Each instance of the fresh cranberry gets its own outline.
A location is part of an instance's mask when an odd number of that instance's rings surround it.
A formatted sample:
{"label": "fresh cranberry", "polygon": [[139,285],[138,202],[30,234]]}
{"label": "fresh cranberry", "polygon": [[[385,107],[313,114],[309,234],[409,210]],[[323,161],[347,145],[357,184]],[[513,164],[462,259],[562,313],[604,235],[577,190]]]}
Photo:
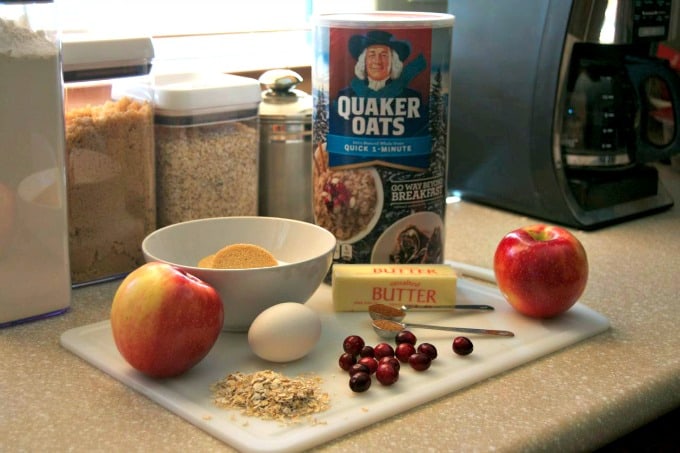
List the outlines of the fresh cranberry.
{"label": "fresh cranberry", "polygon": [[395,357],[384,357],[379,360],[378,366],[379,365],[387,364],[394,367],[396,371],[399,371],[401,366],[400,361]]}
{"label": "fresh cranberry", "polygon": [[452,348],[455,353],[459,355],[467,355],[473,352],[473,344],[469,338],[462,336],[458,336],[453,340]]}
{"label": "fresh cranberry", "polygon": [[343,350],[348,353],[355,355],[355,356],[359,354],[362,349],[365,345],[363,338],[357,335],[351,335],[346,337],[343,343]]}
{"label": "fresh cranberry", "polygon": [[373,347],[369,345],[365,345],[360,351],[359,353],[360,357],[375,357],[375,352]]}
{"label": "fresh cranberry", "polygon": [[346,352],[340,355],[338,362],[340,368],[346,371],[349,371],[352,366],[353,365],[357,363],[356,356],[350,353]]}
{"label": "fresh cranberry", "polygon": [[410,331],[406,330],[401,330],[403,331],[399,331],[396,335],[395,342],[396,340],[397,345],[401,343],[409,343],[413,345],[415,345],[417,341],[417,340],[416,336]]}
{"label": "fresh cranberry", "polygon": [[410,343],[401,343],[397,345],[395,351],[395,355],[398,359],[400,361],[404,363],[408,362],[410,356],[416,352],[415,346]]}
{"label": "fresh cranberry", "polygon": [[409,357],[408,361],[410,365],[414,370],[418,371],[422,371],[426,370],[430,367],[431,363],[431,359],[427,354],[420,352],[416,352]]}
{"label": "fresh cranberry", "polygon": [[350,376],[349,382],[349,386],[352,391],[359,393],[367,391],[371,385],[371,378],[369,374],[364,372],[359,372]]}
{"label": "fresh cranberry", "polygon": [[352,365],[348,371],[350,376],[359,372],[369,373],[370,375],[370,370],[368,366],[364,364],[360,363],[356,363]]}
{"label": "fresh cranberry", "polygon": [[388,343],[383,342],[378,344],[374,347],[375,356],[378,360],[384,357],[394,357],[394,348]]}
{"label": "fresh cranberry", "polygon": [[395,367],[388,363],[383,363],[378,366],[375,374],[378,381],[383,385],[388,386],[393,384],[398,381],[399,375],[399,370],[394,368]]}
{"label": "fresh cranberry", "polygon": [[435,346],[429,343],[421,343],[417,348],[417,352],[419,352],[424,353],[429,356],[431,360],[433,360],[437,358],[438,354],[437,350]]}
{"label": "fresh cranberry", "polygon": [[378,366],[378,361],[373,357],[363,357],[358,360],[358,363],[364,365],[369,369],[369,373],[371,374],[375,373],[376,370]]}

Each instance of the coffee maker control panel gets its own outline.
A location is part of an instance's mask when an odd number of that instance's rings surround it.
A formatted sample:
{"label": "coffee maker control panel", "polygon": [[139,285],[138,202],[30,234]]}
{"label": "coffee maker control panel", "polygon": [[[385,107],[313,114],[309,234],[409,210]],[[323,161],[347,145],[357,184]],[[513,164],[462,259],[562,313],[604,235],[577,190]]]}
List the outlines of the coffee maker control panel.
{"label": "coffee maker control panel", "polygon": [[671,14],[672,0],[633,0],[632,5],[632,41],[643,40],[652,40],[657,41],[667,39]]}

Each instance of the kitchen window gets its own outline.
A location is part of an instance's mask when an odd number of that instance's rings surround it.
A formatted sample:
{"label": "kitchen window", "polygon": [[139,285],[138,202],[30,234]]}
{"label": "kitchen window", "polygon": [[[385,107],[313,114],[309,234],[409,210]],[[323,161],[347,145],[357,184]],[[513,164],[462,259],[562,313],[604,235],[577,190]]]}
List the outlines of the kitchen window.
{"label": "kitchen window", "polygon": [[235,2],[227,0],[194,0],[190,2],[175,0],[156,1],[150,0],[57,0],[61,27],[65,35],[71,33],[90,33],[98,35],[144,35],[153,37],[156,56],[154,68],[160,72],[211,69],[233,72],[255,70],[274,67],[308,66],[311,62],[311,19],[314,14],[347,11],[369,11],[375,9],[373,0],[252,0]]}

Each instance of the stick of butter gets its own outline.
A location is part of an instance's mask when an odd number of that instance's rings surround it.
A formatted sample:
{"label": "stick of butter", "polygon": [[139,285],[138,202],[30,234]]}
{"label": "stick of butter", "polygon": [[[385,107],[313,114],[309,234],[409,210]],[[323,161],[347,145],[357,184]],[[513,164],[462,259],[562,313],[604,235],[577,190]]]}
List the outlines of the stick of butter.
{"label": "stick of butter", "polygon": [[380,303],[398,307],[402,305],[416,305],[429,306],[454,305],[456,300],[456,289],[457,277],[455,272],[451,267],[441,264],[420,264],[416,265],[394,264],[334,264],[332,271],[332,292],[334,311],[367,311],[370,305]]}

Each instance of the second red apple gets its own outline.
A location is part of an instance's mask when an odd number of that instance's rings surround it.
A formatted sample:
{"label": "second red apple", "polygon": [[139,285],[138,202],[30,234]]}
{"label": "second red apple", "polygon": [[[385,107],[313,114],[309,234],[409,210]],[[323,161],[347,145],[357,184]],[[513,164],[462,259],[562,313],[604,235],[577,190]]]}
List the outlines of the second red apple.
{"label": "second red apple", "polygon": [[537,224],[516,229],[504,236],[497,246],[494,257],[494,271],[499,289],[511,306],[521,313],[534,318],[548,318],[556,316],[566,311],[573,306],[584,291],[588,276],[588,261],[584,247],[578,239],[568,231],[556,226]]}

